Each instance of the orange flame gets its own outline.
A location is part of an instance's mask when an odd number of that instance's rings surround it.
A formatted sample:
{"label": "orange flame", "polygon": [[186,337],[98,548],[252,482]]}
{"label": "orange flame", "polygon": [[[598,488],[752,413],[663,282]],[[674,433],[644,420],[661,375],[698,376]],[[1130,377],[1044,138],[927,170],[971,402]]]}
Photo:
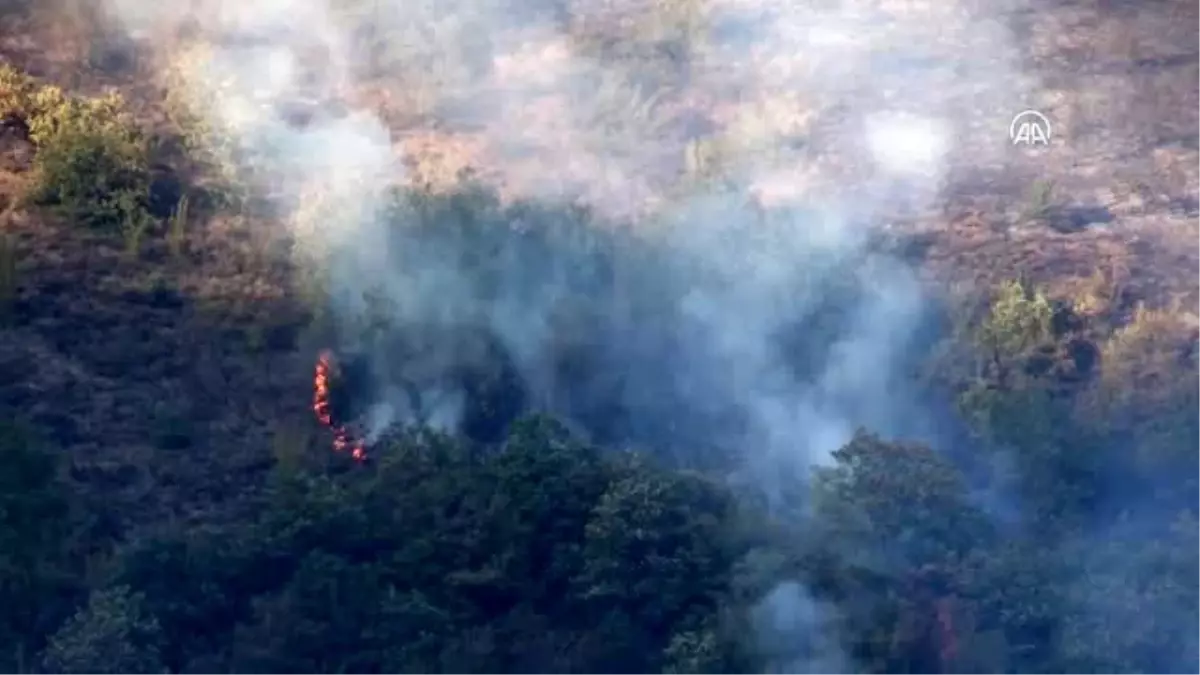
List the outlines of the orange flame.
{"label": "orange flame", "polygon": [[314,381],[313,410],[318,421],[332,431],[334,452],[348,452],[354,460],[363,461],[366,457],[365,445],[362,440],[353,438],[348,429],[343,425],[335,424],[332,418],[330,399],[330,377],[333,367],[333,353],[325,349],[320,354],[315,365]]}

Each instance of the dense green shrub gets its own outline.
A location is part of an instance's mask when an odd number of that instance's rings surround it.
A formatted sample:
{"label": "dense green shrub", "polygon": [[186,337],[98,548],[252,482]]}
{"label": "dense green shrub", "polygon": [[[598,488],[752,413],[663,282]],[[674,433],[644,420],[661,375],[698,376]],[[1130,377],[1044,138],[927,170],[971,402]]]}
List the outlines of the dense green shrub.
{"label": "dense green shrub", "polygon": [[147,210],[149,183],[144,154],[140,146],[132,139],[105,128],[92,128],[73,122],[57,130],[39,148],[37,159],[38,176],[33,198],[39,203],[49,206],[65,218],[90,227],[119,229],[126,234],[145,231],[152,219]]}
{"label": "dense green shrub", "polygon": [[116,94],[95,98],[72,97],[56,87],[40,85],[10,68],[0,70],[0,116],[14,117],[23,121],[37,149],[35,163],[36,179],[29,196],[36,203],[49,207],[68,220],[89,227],[119,229],[129,237],[137,237],[148,228],[152,219],[148,211],[150,184],[146,140],[124,108],[124,101]]}
{"label": "dense green shrub", "polygon": [[378,464],[345,474],[282,466],[275,476],[270,503],[257,522],[219,532],[170,535],[141,543],[125,553],[115,583],[140,594],[134,618],[123,623],[75,618],[53,645],[60,652],[98,630],[128,635],[134,627],[161,629],[163,662],[170,670],[231,668],[245,672],[480,672],[579,671],[652,672],[663,666],[663,658],[725,660],[713,631],[737,552],[726,532],[730,495],[717,484],[618,456],[610,457],[570,437],[558,423],[536,417],[518,422],[502,446],[481,454],[458,441],[442,436],[402,435],[380,445]]}

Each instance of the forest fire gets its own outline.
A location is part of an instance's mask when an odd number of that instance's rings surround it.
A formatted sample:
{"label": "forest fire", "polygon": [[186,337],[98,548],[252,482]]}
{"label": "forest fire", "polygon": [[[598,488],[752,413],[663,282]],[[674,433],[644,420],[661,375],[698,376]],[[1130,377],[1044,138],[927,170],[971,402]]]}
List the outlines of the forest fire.
{"label": "forest fire", "polygon": [[366,460],[366,451],[364,441],[354,438],[346,426],[335,422],[333,415],[330,392],[330,385],[335,366],[332,352],[325,350],[319,354],[315,367],[313,387],[313,411],[319,422],[330,429],[333,435],[333,450],[340,453],[348,452],[353,459],[360,462]]}

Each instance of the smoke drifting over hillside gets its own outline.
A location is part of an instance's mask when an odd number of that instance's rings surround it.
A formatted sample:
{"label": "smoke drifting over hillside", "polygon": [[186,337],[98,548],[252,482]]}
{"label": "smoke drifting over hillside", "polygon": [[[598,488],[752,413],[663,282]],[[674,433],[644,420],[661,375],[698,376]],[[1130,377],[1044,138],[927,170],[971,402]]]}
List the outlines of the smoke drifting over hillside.
{"label": "smoke drifting over hillside", "polygon": [[[117,15],[138,35],[163,35],[167,27],[188,25],[195,44],[172,54],[175,71],[214,126],[230,132],[258,187],[293,214],[299,238],[314,264],[330,268],[333,305],[351,324],[361,324],[364,297],[381,287],[401,325],[475,322],[481,310],[538,402],[552,405],[559,384],[547,370],[553,306],[563,298],[551,250],[541,262],[543,290],[482,305],[449,252],[398,266],[397,251],[408,244],[387,213],[388,191],[405,173],[384,122],[369,109],[354,109],[353,92],[370,84],[372,75],[395,75],[411,89],[428,91],[426,108],[484,129],[501,167],[531,153],[540,166],[519,176],[499,176],[516,193],[581,199],[601,215],[655,205],[666,228],[645,224],[647,240],[686,268],[641,282],[684,289],[675,308],[688,325],[681,352],[641,355],[623,367],[697,380],[681,388],[719,408],[740,408],[755,446],[804,446],[805,457],[817,458],[846,439],[854,426],[869,422],[895,432],[893,402],[888,392],[893,362],[921,318],[918,285],[901,266],[880,263],[857,269],[868,229],[903,210],[927,208],[943,184],[954,140],[968,137],[972,121],[1015,100],[1003,43],[995,28],[948,7],[748,3],[577,3],[553,9],[528,3],[305,3],[283,0],[196,2],[186,9],[129,0],[114,0]],[[797,382],[775,343],[779,332],[821,302],[822,268],[837,274],[852,273],[864,290],[843,333],[829,336],[830,352],[823,371]],[[748,193],[785,205],[766,237],[759,217],[742,203]],[[936,51],[961,47],[960,40],[989,45],[988,56],[971,59]],[[697,188],[697,173],[714,173],[738,191]],[[682,190],[677,176],[689,155],[705,156]],[[620,37],[640,48],[621,56],[605,46]],[[288,111],[305,104],[317,116],[297,125]],[[698,115],[715,131],[707,141],[695,142]],[[520,269],[498,270],[501,282],[530,272],[527,259]],[[701,267],[714,283],[688,277]],[[680,369],[661,372],[668,356]],[[381,410],[374,419],[404,417]]]}
{"label": "smoke drifting over hillside", "polygon": [[[158,40],[197,111],[233,137],[247,180],[289,214],[307,263],[328,274],[330,301],[347,351],[365,354],[376,382],[375,403],[365,415],[373,434],[414,419],[451,427],[470,423],[478,381],[514,378],[530,407],[556,412],[583,432],[611,441],[651,443],[682,455],[711,448],[734,450],[750,459],[744,480],[775,492],[767,478],[822,461],[862,424],[885,434],[933,435],[907,383],[907,360],[929,310],[920,285],[903,263],[867,251],[873,229],[931,206],[966,147],[973,162],[1000,161],[1007,121],[1022,92],[1002,27],[956,3],[792,3],[745,0],[652,3],[570,2],[324,2],[309,0],[200,0],[185,8],[147,0],[111,0],[115,13],[135,36],[189,35]],[[568,208],[524,207],[508,211],[472,197],[440,206],[393,200],[389,192],[407,173],[379,110],[357,102],[379,77],[401,83],[387,93],[396,105],[471,131],[483,146],[481,171],[511,194],[582,201],[598,215],[589,219]],[[778,588],[766,605],[779,616],[798,616],[803,592]],[[611,221],[641,213],[632,234]],[[381,316],[394,330],[378,333],[363,327]],[[300,124],[292,113],[299,106],[312,113]]]}

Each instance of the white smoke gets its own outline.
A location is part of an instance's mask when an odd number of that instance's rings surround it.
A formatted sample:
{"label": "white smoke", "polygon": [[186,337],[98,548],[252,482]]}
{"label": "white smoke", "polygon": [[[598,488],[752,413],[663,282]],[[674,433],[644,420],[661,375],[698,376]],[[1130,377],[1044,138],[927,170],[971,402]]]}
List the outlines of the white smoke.
{"label": "white smoke", "polygon": [[[667,31],[661,3],[564,0],[554,6],[532,0],[421,3],[380,0],[334,4],[320,0],[197,0],[185,6],[149,0],[109,0],[116,15],[138,35],[171,35],[187,20],[204,36],[188,62],[171,59],[195,109],[236,140],[238,162],[253,167],[254,186],[288,216],[307,261],[328,273],[331,299],[348,340],[373,344],[360,330],[378,295],[395,323],[446,327],[484,315],[539,404],[556,406],[549,364],[557,304],[566,296],[551,260],[536,294],[481,299],[448,260],[401,261],[395,232],[383,214],[388,188],[409,178],[399,156],[395,126],[361,98],[368,89],[404,105],[423,125],[466,129],[442,140],[475,149],[469,161],[510,194],[579,198],[601,211],[620,215],[656,210],[661,230],[644,235],[671,247],[686,264],[704,268],[709,282],[685,294],[670,379],[700,409],[738,407],[747,420],[720,442],[756,450],[744,479],[774,489],[770,480],[788,480],[779,467],[820,464],[862,424],[887,433],[916,433],[920,410],[896,388],[898,365],[923,317],[924,298],[912,271],[894,261],[862,256],[872,229],[898,213],[919,215],[933,206],[958,166],[1001,161],[1008,115],[1029,84],[1018,72],[1006,30],[980,9],[959,2],[710,0],[669,4],[691,18],[677,22],[696,34],[680,55],[664,62],[642,54],[619,60],[599,53],[578,36],[595,26],[637,32]],[[367,419],[373,436],[397,422],[454,425],[464,401],[444,374],[466,347],[435,341],[418,352],[419,371],[405,384],[387,383]],[[826,283],[842,274],[864,290],[848,310],[849,319],[810,376],[796,381],[776,343],[779,333],[820,307]],[[807,632],[822,612],[798,584],[777,587],[763,602],[763,634]],[[684,170],[717,176],[783,209],[769,228],[723,193],[677,186]],[[842,670],[834,645],[820,644],[815,661],[787,661],[787,672]],[[289,111],[301,106],[315,111],[304,124],[293,124]],[[626,403],[636,409],[645,395],[630,386]],[[427,408],[417,411],[412,387]]]}
{"label": "white smoke", "polygon": [[767,673],[842,673],[851,672],[839,645],[832,637],[834,633],[829,623],[831,611],[812,598],[802,586],[793,582],[784,582],[769,592],[755,611],[752,618],[759,642],[759,647],[768,665]]}

